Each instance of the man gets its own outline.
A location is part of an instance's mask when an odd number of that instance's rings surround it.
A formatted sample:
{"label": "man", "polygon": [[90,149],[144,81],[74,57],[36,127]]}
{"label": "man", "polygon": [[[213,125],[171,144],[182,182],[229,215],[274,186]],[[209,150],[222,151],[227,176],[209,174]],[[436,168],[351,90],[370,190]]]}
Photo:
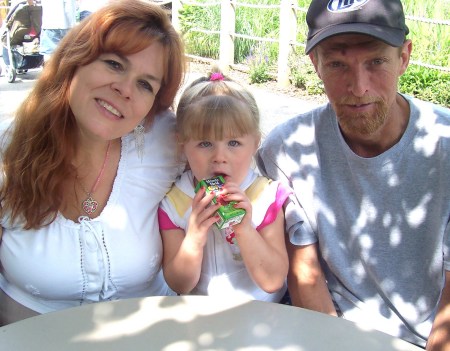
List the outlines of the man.
{"label": "man", "polygon": [[107,4],[108,0],[77,0],[79,16],[79,20],[81,21],[91,14],[96,11],[103,6]]}
{"label": "man", "polygon": [[44,57],[46,63],[52,54],[61,40],[76,23],[76,5],[75,0],[41,0],[42,10],[43,10],[42,19],[42,30],[40,40],[40,52]]}
{"label": "man", "polygon": [[289,237],[290,268],[288,283],[293,304],[339,316],[388,333],[433,351],[450,349],[450,110],[397,93],[398,78],[407,70],[413,43],[405,37],[409,32],[400,0],[363,0],[357,1],[313,0],[307,14],[309,30],[306,48],[318,75],[323,82],[329,103],[280,125],[270,133],[258,154],[258,165],[263,174],[275,179],[282,179],[293,188],[300,206],[286,209],[286,226]]}

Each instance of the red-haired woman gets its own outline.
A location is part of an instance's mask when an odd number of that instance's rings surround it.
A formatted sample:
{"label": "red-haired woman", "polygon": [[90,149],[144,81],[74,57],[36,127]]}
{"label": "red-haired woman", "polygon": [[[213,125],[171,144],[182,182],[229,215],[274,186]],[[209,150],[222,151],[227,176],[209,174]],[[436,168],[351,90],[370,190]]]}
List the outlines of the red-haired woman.
{"label": "red-haired woman", "polygon": [[123,0],[109,4],[90,16],[66,35],[46,65],[33,90],[21,106],[10,125],[2,127],[1,149],[2,169],[0,192],[2,239],[0,246],[0,323],[5,324],[33,315],[98,301],[142,296],[171,294],[161,274],[162,249],[157,220],[157,206],[183,166],[177,161],[173,114],[170,109],[185,72],[184,48],[165,11],[156,5],[137,0]]}

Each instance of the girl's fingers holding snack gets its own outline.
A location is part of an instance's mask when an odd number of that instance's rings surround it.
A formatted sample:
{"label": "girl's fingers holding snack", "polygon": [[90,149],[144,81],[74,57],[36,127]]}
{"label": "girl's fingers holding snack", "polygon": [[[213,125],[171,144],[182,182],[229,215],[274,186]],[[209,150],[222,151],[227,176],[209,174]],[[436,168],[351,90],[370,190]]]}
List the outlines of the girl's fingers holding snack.
{"label": "girl's fingers holding snack", "polygon": [[211,205],[205,208],[204,209],[201,213],[201,216],[203,220],[207,220],[206,219],[214,216],[215,214],[215,213],[220,206],[220,204],[211,204]]}
{"label": "girl's fingers holding snack", "polygon": [[198,190],[193,199],[192,205],[193,209],[194,207],[198,208],[201,207],[206,208],[211,202],[215,195],[211,194],[205,194],[205,188],[203,187]]}
{"label": "girl's fingers holding snack", "polygon": [[242,202],[250,202],[248,198],[245,193],[245,192],[241,191],[243,190],[237,189],[239,191],[233,192],[228,192],[224,197],[225,200],[229,202],[231,201]]}

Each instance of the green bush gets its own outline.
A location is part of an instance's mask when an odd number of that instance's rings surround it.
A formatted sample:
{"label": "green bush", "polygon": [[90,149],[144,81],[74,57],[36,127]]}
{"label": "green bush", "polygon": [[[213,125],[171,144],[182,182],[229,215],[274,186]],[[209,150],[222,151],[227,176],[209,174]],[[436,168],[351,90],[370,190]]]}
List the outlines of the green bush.
{"label": "green bush", "polygon": [[269,75],[268,67],[266,63],[261,63],[259,64],[255,64],[251,66],[250,65],[249,75],[250,83],[264,83],[270,80],[271,78],[270,73]]}
{"label": "green bush", "polygon": [[289,64],[291,72],[291,84],[298,88],[306,90],[308,94],[315,95],[319,95],[324,93],[324,89],[322,81],[318,77],[312,64],[308,56],[307,56],[302,53],[295,53],[290,56],[289,60]]}
{"label": "green bush", "polygon": [[399,88],[400,92],[417,97],[423,100],[439,104],[445,106],[450,107],[450,74],[436,70],[430,69],[415,65],[410,65],[404,75],[399,79]]}
{"label": "green bush", "polygon": [[271,79],[270,70],[270,61],[266,44],[262,43],[254,48],[254,49],[250,48],[250,53],[247,58],[246,63],[249,67],[249,75],[250,83],[265,83]]}

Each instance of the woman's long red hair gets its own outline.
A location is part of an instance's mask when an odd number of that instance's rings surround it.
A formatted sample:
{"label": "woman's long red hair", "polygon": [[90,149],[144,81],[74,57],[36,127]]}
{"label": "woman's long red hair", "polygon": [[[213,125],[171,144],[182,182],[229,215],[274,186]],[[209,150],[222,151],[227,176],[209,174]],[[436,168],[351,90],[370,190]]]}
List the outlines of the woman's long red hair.
{"label": "woman's long red hair", "polygon": [[138,0],[124,0],[111,3],[90,16],[70,31],[59,44],[57,49],[45,66],[31,93],[18,109],[11,131],[4,136],[3,145],[7,144],[2,153],[2,165],[4,176],[0,191],[2,218],[8,215],[13,223],[18,219],[25,229],[38,228],[52,222],[64,204],[64,192],[67,188],[67,179],[74,179],[74,169],[71,163],[77,147],[75,137],[76,123],[68,102],[68,93],[71,81],[78,67],[91,63],[103,53],[113,52],[123,55],[137,53],[156,41],[162,44],[165,65],[162,84],[147,118],[150,123],[155,114],[172,106],[174,99],[183,79],[185,71],[184,47],[180,38],[172,26],[167,13],[157,5]]}

